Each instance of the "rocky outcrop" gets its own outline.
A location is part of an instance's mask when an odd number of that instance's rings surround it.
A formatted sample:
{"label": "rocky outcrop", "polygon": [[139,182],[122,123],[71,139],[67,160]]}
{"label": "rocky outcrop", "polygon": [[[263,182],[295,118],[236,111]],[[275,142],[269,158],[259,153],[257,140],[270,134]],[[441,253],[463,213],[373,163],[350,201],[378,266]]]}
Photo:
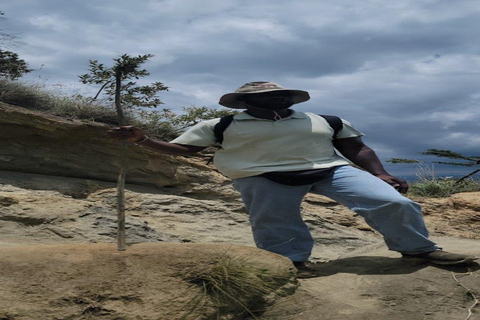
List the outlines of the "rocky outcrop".
{"label": "rocky outcrop", "polygon": [[[63,118],[35,111],[0,103],[0,170],[33,173],[58,176],[83,178],[114,182],[117,178],[121,151],[120,143],[113,141],[106,136],[108,126],[98,123]],[[154,153],[135,145],[130,145],[128,151],[128,159],[127,183],[147,184],[159,187],[177,185],[183,182],[190,182],[188,175],[177,171],[184,163],[181,159]],[[213,171],[204,167],[203,170]]]}
{"label": "rocky outcrop", "polygon": [[[9,243],[53,243],[116,242],[116,184],[92,180],[0,171],[0,242]],[[227,243],[254,246],[247,213],[237,192],[230,186],[198,183],[186,188],[157,188],[127,184],[126,189],[126,227],[127,243],[150,242],[168,242]],[[316,242],[314,256],[315,260],[329,260],[337,257],[343,252],[381,241],[380,237],[365,225],[359,217],[355,217],[344,207],[324,197],[311,195],[303,206],[305,220],[309,225]]]}

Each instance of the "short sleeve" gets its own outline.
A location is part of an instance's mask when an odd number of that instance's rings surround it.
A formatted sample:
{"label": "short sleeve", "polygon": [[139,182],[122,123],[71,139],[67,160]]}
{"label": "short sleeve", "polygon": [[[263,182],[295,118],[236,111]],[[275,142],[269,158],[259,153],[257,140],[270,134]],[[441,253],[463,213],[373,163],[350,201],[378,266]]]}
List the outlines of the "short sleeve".
{"label": "short sleeve", "polygon": [[341,119],[343,123],[343,129],[339,131],[339,132],[336,137],[336,139],[342,139],[349,138],[360,137],[364,136],[364,134],[356,129],[351,123],[343,119]]}
{"label": "short sleeve", "polygon": [[178,137],[169,143],[197,146],[206,147],[211,146],[216,144],[216,140],[213,129],[215,125],[219,122],[220,118],[212,119],[211,120],[203,121],[195,125]]}

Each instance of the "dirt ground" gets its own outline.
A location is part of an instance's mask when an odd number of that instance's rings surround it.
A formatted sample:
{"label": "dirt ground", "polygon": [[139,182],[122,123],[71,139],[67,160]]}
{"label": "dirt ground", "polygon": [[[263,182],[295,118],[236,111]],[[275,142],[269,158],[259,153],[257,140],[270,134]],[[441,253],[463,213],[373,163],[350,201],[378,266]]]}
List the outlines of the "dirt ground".
{"label": "dirt ground", "polygon": [[[480,319],[480,309],[476,299],[480,298],[480,268],[478,264],[462,267],[445,267],[436,266],[417,260],[402,259],[397,253],[389,251],[383,246],[375,245],[351,253],[325,264],[320,264],[316,267],[322,275],[318,278],[301,280],[299,288],[294,295],[281,300],[260,319],[283,320],[299,319],[308,320],[406,320],[471,320]],[[453,252],[472,254],[480,257],[480,242],[473,240],[443,237],[439,238],[433,238],[447,250]]]}
{"label": "dirt ground", "polygon": [[[127,186],[127,241],[134,244],[121,254],[115,249],[116,232],[115,193],[113,185],[85,180],[15,173],[0,175],[0,320],[77,320],[91,319],[114,320],[136,320],[217,319],[217,311],[212,304],[205,303],[192,314],[190,301],[200,292],[174,275],[186,267],[210,261],[222,246],[241,245],[239,259],[252,256],[249,250],[259,251],[254,248],[246,212],[234,194],[217,199],[200,184],[195,194],[175,194],[171,191]],[[303,206],[305,220],[311,229],[316,245],[313,257],[321,274],[319,278],[299,280],[299,286],[293,295],[271,297],[274,304],[258,319],[273,320],[381,320],[468,320],[480,319],[480,306],[475,302],[480,296],[480,274],[478,263],[467,268],[436,267],[421,261],[403,260],[398,253],[387,251],[380,235],[369,228],[361,218],[329,199],[317,196],[308,196]],[[442,199],[414,199],[424,206],[425,219],[433,238],[447,251],[480,255],[480,193],[465,193]],[[287,276],[292,263],[276,255],[263,251],[252,258],[263,269]],[[227,312],[220,319],[241,319]]]}
{"label": "dirt ground", "polygon": [[[140,320],[159,319],[216,319],[218,309],[212,301],[208,299],[202,288],[185,280],[182,275],[185,270],[209,265],[219,257],[227,255],[232,259],[244,261],[262,270],[269,270],[271,276],[279,280],[277,289],[293,291],[296,287],[291,264],[286,258],[253,248],[241,246],[197,244],[148,243],[128,246],[126,251],[117,251],[115,244],[36,245],[38,246],[14,245],[0,247],[0,320],[76,319],[80,320],[93,319],[136,319]],[[224,309],[221,314],[228,314],[230,310]]]}
{"label": "dirt ground", "polygon": [[[202,290],[182,280],[178,274],[187,268],[209,262],[220,253],[228,251],[240,259],[246,259],[261,268],[288,279],[292,271],[290,263],[283,258],[254,248],[238,246],[199,244],[169,244],[150,243],[129,246],[125,252],[117,252],[115,244],[25,245],[4,245],[0,247],[0,320],[73,319],[140,320],[217,319],[217,308],[204,297]],[[257,319],[268,320],[381,320],[385,319],[400,320],[471,320],[480,319],[480,312],[474,301],[479,298],[480,288],[479,265],[475,264],[468,267],[438,267],[416,260],[406,260],[378,245],[372,245],[348,254],[330,262],[316,265],[321,275],[317,278],[299,280],[298,289],[293,281],[283,286],[293,294],[282,297],[276,295],[274,304],[262,315],[257,315]],[[436,238],[447,250],[480,255],[480,243],[474,240],[453,238]],[[222,319],[240,319],[224,312]],[[247,315],[241,319],[256,319]]]}

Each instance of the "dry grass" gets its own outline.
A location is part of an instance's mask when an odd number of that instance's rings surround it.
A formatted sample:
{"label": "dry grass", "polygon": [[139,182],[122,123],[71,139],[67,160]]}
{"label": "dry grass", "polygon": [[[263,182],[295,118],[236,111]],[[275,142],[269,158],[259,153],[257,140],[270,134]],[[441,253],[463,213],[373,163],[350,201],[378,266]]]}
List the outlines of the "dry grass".
{"label": "dry grass", "polygon": [[[0,79],[0,101],[9,104],[28,109],[35,110],[67,118],[104,123],[115,126],[119,123],[115,107],[109,101],[103,100],[98,100],[92,101],[92,99],[78,94],[74,95],[70,95],[60,94],[61,91],[47,90],[44,84],[30,84]],[[228,111],[219,111],[204,107],[200,108],[192,107],[190,108],[185,108],[186,114],[177,114],[167,109],[146,111],[144,110],[124,110],[127,122],[131,125],[142,128],[151,137],[162,140],[169,141],[177,137],[189,126],[195,123],[191,121],[197,121],[203,119],[202,117],[218,117],[232,112]]]}
{"label": "dry grass", "polygon": [[434,167],[432,166],[428,166],[424,164],[419,166],[417,175],[419,182],[412,184],[409,190],[409,194],[424,197],[435,197],[437,198],[448,197],[455,193],[480,191],[480,182],[472,179],[466,179],[457,184],[457,179],[449,178],[440,178],[436,177]]}
{"label": "dry grass", "polygon": [[0,79],[0,101],[28,109],[40,111],[55,115],[61,116],[66,118],[79,119],[113,124],[118,123],[117,117],[115,109],[106,106],[99,103],[93,103],[87,98],[80,95],[67,96],[56,94],[45,89],[44,85],[31,85]]}
{"label": "dry grass", "polygon": [[[258,315],[265,311],[266,306],[270,303],[272,298],[280,294],[276,292],[278,288],[289,281],[285,276],[281,277],[271,274],[268,270],[259,268],[251,263],[244,257],[232,257],[226,254],[222,254],[217,258],[208,263],[186,268],[180,275],[181,278],[198,287],[201,289],[199,294],[195,299],[190,302],[190,310],[200,307],[206,303],[205,300],[212,301],[218,311],[217,317],[228,315],[228,319],[245,319],[246,317],[257,319]],[[188,319],[188,311],[183,318]]]}

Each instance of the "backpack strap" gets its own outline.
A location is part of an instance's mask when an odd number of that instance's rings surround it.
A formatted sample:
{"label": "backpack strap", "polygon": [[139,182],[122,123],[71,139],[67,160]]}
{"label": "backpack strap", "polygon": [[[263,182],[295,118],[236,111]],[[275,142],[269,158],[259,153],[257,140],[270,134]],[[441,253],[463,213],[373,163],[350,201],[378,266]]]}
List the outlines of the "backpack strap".
{"label": "backpack strap", "polygon": [[332,139],[335,140],[338,134],[343,128],[343,124],[342,119],[336,116],[326,115],[318,115],[322,117],[323,117],[334,131],[334,133]]}
{"label": "backpack strap", "polygon": [[223,142],[223,133],[233,120],[234,115],[226,115],[228,116],[221,117],[219,122],[215,125],[213,130],[217,142],[220,144]]}

